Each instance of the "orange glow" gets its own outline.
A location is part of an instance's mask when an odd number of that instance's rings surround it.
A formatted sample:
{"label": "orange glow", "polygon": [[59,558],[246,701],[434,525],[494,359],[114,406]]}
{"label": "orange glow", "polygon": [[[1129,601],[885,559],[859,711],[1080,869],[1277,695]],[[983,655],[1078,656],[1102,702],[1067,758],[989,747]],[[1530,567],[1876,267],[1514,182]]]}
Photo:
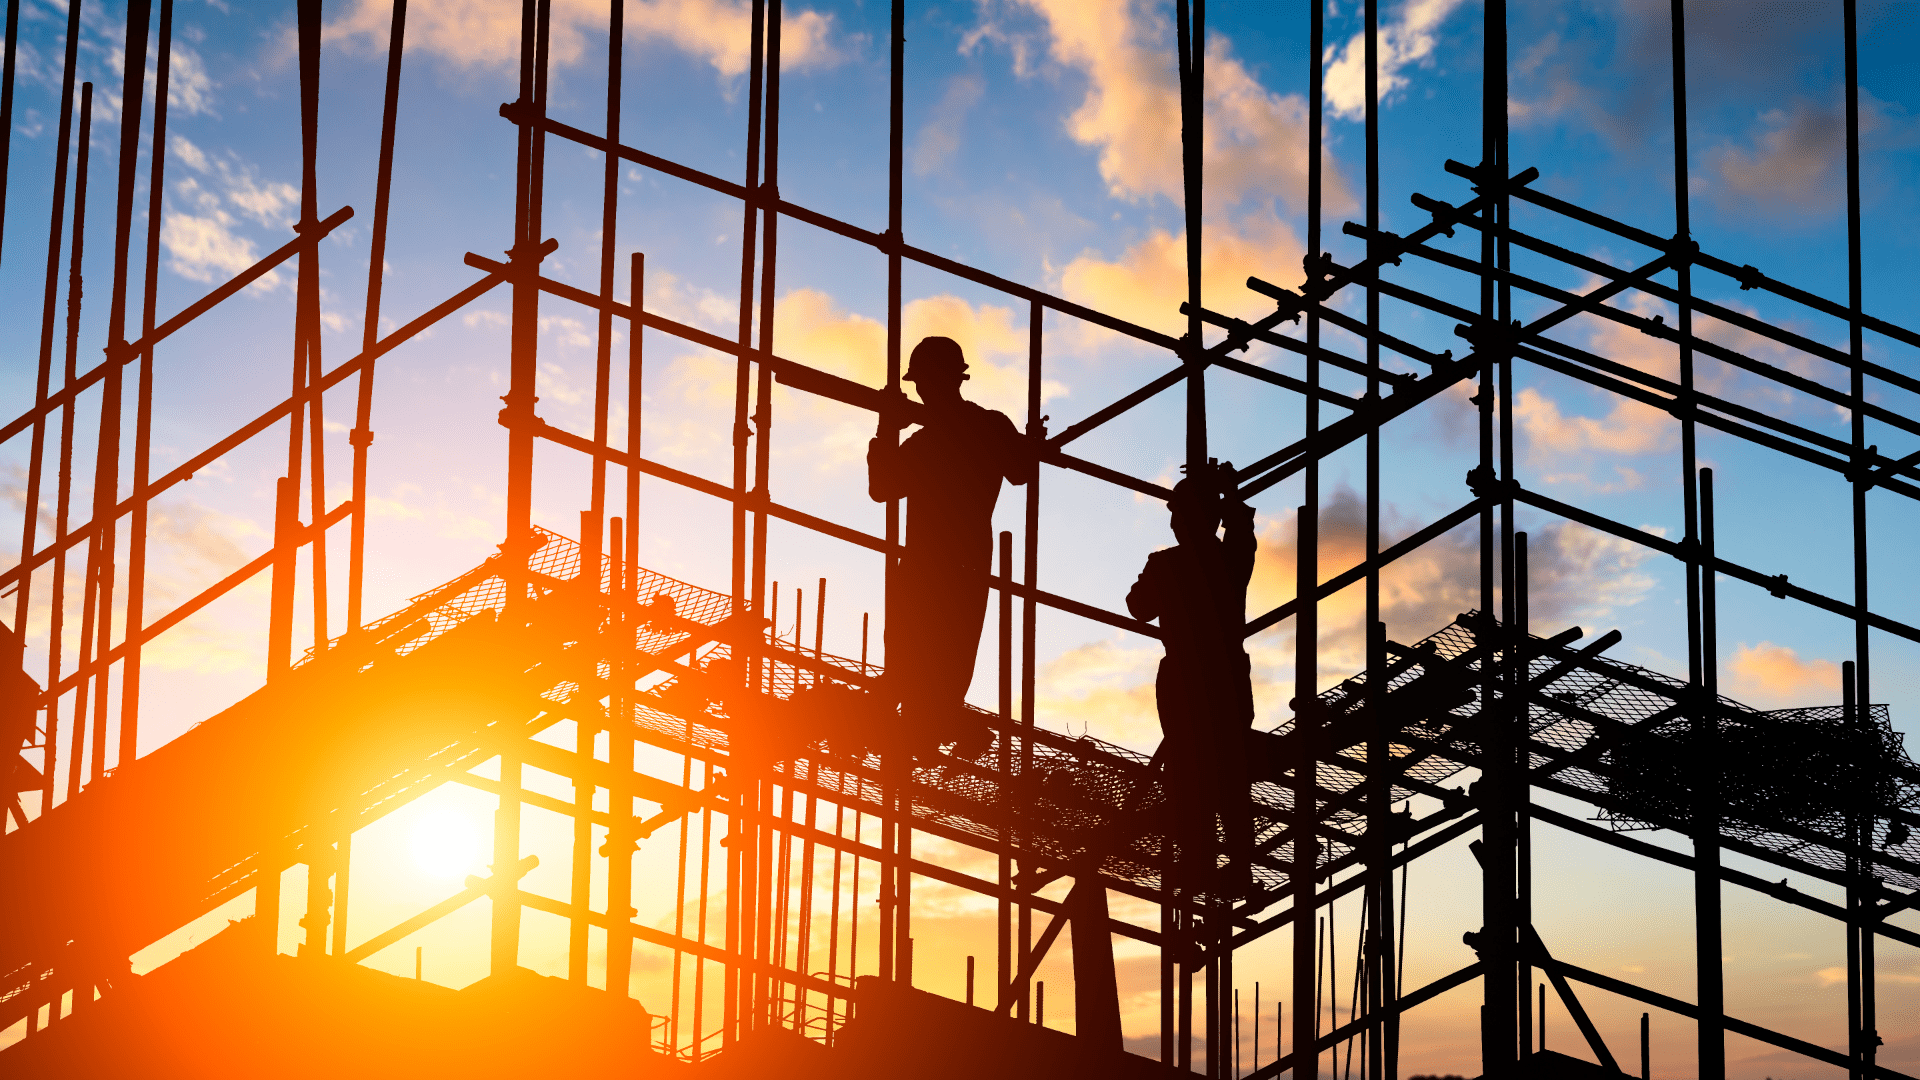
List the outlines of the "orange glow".
{"label": "orange glow", "polygon": [[486,836],[483,825],[467,815],[448,807],[435,807],[422,814],[409,830],[408,849],[415,865],[423,874],[438,879],[457,881],[469,875],[485,873],[486,863]]}

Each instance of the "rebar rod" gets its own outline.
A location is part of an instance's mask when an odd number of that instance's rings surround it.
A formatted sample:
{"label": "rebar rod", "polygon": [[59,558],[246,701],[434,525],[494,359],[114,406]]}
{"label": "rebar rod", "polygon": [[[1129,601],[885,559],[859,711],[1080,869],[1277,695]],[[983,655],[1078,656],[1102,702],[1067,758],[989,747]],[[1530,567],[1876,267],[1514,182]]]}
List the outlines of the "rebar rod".
{"label": "rebar rod", "polygon": [[[49,686],[58,685],[61,680],[67,570],[65,552],[73,490],[72,473],[76,403],[70,395],[62,406],[61,440],[55,526],[57,555],[54,561],[49,638]],[[71,386],[75,377],[80,316],[84,292],[82,271],[84,254],[93,83],[82,84],[73,219],[73,239],[68,277],[65,352],[66,385]],[[87,698],[83,687],[74,700],[66,798],[71,799],[79,793],[84,768],[87,731]],[[83,621],[80,659],[83,667],[90,653],[90,621]],[[83,606],[92,598],[91,582],[83,580]]]}
{"label": "rebar rod", "polygon": [[[617,217],[620,162],[616,154],[603,154],[599,295],[610,303],[613,299],[616,264]],[[624,0],[613,0],[609,8],[606,104],[606,141],[612,146],[620,143],[622,69],[624,28]],[[611,390],[613,325],[610,309],[601,307],[597,321],[593,437],[597,445],[607,445]],[[605,514],[606,462],[596,456],[591,465],[590,507],[597,516]]]}
{"label": "rebar rod", "polygon": [[[324,370],[321,313],[320,271],[317,245],[309,245],[300,252],[297,315],[299,340],[304,343],[303,376],[310,385],[308,397],[310,520],[318,522],[326,518],[324,394],[319,386]],[[317,195],[318,107],[320,92],[321,0],[300,0],[302,145],[301,232],[317,229],[319,219]],[[314,542],[310,555],[311,587],[310,604],[313,620],[313,648],[323,651],[331,639],[326,544],[324,534]]]}
{"label": "rebar rod", "polygon": [[[48,243],[28,477],[23,505],[22,540],[15,589],[15,615],[13,626],[22,645],[21,668],[25,669],[24,649],[32,583],[30,556],[34,553],[42,500],[41,481],[44,469],[46,413],[51,380],[53,347],[66,202],[80,0],[69,0],[58,138],[48,234]],[[46,704],[47,717],[44,728],[39,812],[43,814],[53,807],[58,753],[59,725],[59,698],[54,695]],[[48,684],[57,684],[60,676],[60,643],[62,620],[62,571],[56,571],[53,582],[54,598],[49,610]],[[75,217],[81,213],[76,197]]]}
{"label": "rebar rod", "polygon": [[[155,327],[163,205],[173,0],[161,0],[156,68],[153,129],[150,156],[148,220],[143,279],[142,340],[151,339]],[[129,558],[118,762],[131,763],[137,755],[141,668],[140,641],[143,633],[148,535],[148,504],[144,500],[137,505],[130,524]],[[144,496],[150,474],[153,382],[153,349],[150,344],[141,354],[137,379],[134,457],[133,497]]]}
{"label": "rebar rod", "polygon": [[[830,983],[838,983],[840,914],[843,891],[842,880],[843,854],[839,842],[844,836],[846,806],[842,797],[834,800],[835,814],[834,835],[836,842],[831,848],[832,862],[828,940],[828,957],[827,978]],[[829,997],[826,1007],[826,1032],[830,1044],[836,1029],[836,999]]]}
{"label": "rebar rod", "polygon": [[[128,7],[121,110],[113,274],[107,329],[110,347],[124,342],[134,206],[151,5],[150,0],[131,0]],[[92,490],[95,518],[101,518],[118,502],[124,410],[122,369],[118,365],[109,372],[102,395],[96,459]],[[112,649],[118,529],[97,531],[89,548],[87,576],[97,612],[97,652],[104,655]],[[101,669],[94,684],[91,778],[98,779],[106,773],[111,670]]]}
{"label": "rebar rod", "polygon": [[[696,938],[703,945],[709,944],[707,936],[707,922],[709,907],[710,860],[712,845],[712,808],[708,805],[701,810],[701,853],[696,905]],[[706,992],[705,980],[706,970],[706,957],[702,954],[695,957],[693,993],[692,1042],[694,1060],[698,1061],[706,1034],[703,1026]],[[712,783],[711,764],[702,761],[702,790]]]}
{"label": "rebar rod", "polygon": [[[404,49],[407,0],[395,0],[391,15],[378,164],[376,176],[376,202],[369,249],[368,281],[363,319],[362,356],[371,356],[378,340],[397,125],[399,91]],[[365,535],[369,454],[374,435],[370,425],[373,402],[374,363],[370,360],[361,365],[356,391],[355,424],[348,437],[353,449],[351,498],[355,508],[349,526],[349,563],[347,593],[347,632],[357,632],[361,628],[365,561]]]}
{"label": "rebar rod", "polygon": [[13,119],[19,10],[19,0],[8,0],[5,33],[4,56],[4,70],[0,72],[0,239],[4,234],[4,209],[7,192],[7,178],[11,164],[10,149]]}

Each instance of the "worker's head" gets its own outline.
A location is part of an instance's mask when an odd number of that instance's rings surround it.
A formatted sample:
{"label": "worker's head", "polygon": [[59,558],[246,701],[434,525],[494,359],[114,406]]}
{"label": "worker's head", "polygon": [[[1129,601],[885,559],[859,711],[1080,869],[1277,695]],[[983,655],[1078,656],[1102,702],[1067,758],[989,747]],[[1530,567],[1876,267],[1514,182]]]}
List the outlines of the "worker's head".
{"label": "worker's head", "polygon": [[904,380],[914,383],[922,401],[935,404],[959,399],[959,384],[968,379],[966,362],[961,347],[953,339],[942,336],[931,336],[921,340],[912,351]]}
{"label": "worker's head", "polygon": [[1171,517],[1171,527],[1177,539],[1182,543],[1216,536],[1222,520],[1222,498],[1218,488],[1209,476],[1189,476],[1176,484],[1168,504]]}

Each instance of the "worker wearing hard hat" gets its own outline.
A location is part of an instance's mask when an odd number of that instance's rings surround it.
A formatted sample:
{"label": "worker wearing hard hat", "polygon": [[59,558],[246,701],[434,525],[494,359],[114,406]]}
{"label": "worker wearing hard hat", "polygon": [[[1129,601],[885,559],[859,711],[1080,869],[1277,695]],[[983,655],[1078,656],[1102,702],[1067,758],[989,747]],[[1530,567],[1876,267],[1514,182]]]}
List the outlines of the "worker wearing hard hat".
{"label": "worker wearing hard hat", "polygon": [[874,501],[906,500],[905,552],[889,581],[886,606],[884,695],[899,702],[909,740],[923,749],[954,741],[958,751],[983,749],[988,736],[984,725],[971,723],[962,707],[972,679],[987,602],[992,553],[992,517],[1002,480],[1021,486],[1033,478],[1037,461],[1026,440],[1005,415],[965,400],[960,393],[968,367],[960,346],[949,337],[925,337],[912,351],[904,381],[913,382],[924,408],[916,417],[921,428],[896,446],[889,427],[898,421],[882,415],[879,436],[868,444],[869,494]]}

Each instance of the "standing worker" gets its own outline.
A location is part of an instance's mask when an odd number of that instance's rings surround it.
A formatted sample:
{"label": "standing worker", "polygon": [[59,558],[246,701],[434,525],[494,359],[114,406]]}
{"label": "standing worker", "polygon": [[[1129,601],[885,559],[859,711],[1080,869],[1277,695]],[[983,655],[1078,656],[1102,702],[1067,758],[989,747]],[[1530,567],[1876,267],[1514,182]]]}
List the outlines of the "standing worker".
{"label": "standing worker", "polygon": [[[1172,826],[1179,849],[1181,887],[1188,892],[1219,887],[1225,896],[1244,895],[1251,883],[1251,826],[1245,736],[1254,717],[1249,659],[1244,649],[1246,594],[1256,552],[1252,510],[1233,491],[1233,466],[1210,463],[1176,484],[1169,506],[1177,546],[1153,552],[1127,597],[1128,610],[1140,621],[1159,620],[1165,654],[1158,668],[1155,690],[1163,740],[1159,754],[1175,816]],[[1217,820],[1228,844],[1229,877],[1217,883]]]}
{"label": "standing worker", "polygon": [[1002,479],[1020,486],[1035,477],[1036,457],[1006,415],[965,400],[959,391],[968,367],[957,341],[939,336],[924,338],[912,351],[904,380],[913,383],[923,404],[919,430],[898,446],[890,436],[888,415],[880,416],[880,434],[868,447],[869,493],[872,500],[906,499],[905,550],[886,596],[884,695],[899,703],[909,742],[923,748],[958,741],[962,751],[977,749],[986,727],[968,724],[963,707],[974,669],[987,604],[992,552],[992,517]]}

